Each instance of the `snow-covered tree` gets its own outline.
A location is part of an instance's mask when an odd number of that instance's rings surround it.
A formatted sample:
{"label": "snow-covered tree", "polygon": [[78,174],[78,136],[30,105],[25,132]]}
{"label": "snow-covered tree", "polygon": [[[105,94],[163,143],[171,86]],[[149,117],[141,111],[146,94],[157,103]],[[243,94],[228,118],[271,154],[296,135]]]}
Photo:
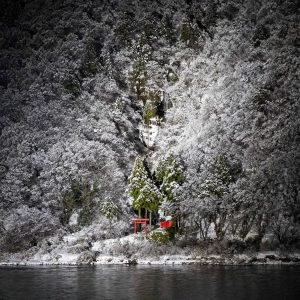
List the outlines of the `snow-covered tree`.
{"label": "snow-covered tree", "polygon": [[147,211],[152,212],[158,210],[158,206],[162,201],[163,197],[159,190],[156,186],[151,177],[151,175],[146,163],[145,159],[141,158],[142,157],[137,157],[130,177],[129,178],[129,193],[132,199],[132,206],[134,209],[139,211],[139,217],[141,214],[141,209],[145,209],[147,215]]}
{"label": "snow-covered tree", "polygon": [[133,202],[133,206],[135,209],[140,208],[146,209],[145,210],[147,216],[147,212],[150,212],[150,225],[151,223],[151,213],[157,211],[159,206],[163,200],[163,196],[158,189],[154,183],[151,179],[148,179],[145,184],[140,191],[140,193],[138,198],[136,202]]}
{"label": "snow-covered tree", "polygon": [[106,199],[105,201],[101,203],[100,208],[100,213],[105,216],[106,220],[107,218],[109,222],[109,228],[111,234],[111,232],[113,219],[117,218],[120,216],[121,212],[121,210],[119,206],[110,199]]}
{"label": "snow-covered tree", "polygon": [[158,186],[160,190],[169,202],[176,202],[175,190],[184,182],[184,172],[183,167],[179,160],[173,154],[169,154],[158,161],[158,163],[155,172],[155,179]]}
{"label": "snow-covered tree", "polygon": [[143,207],[143,202],[140,201],[140,198],[141,190],[145,187],[149,180],[149,174],[145,167],[145,162],[143,158],[139,157],[137,157],[134,164],[131,174],[129,178],[129,187],[128,185],[130,195],[132,200],[132,204],[133,208],[138,210],[140,216],[140,211]]}

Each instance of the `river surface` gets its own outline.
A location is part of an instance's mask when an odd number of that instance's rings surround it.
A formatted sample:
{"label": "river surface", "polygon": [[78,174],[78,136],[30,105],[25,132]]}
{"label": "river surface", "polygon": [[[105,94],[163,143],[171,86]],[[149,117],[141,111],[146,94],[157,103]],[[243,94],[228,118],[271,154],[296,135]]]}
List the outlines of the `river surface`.
{"label": "river surface", "polygon": [[90,266],[86,267],[66,266],[13,267],[0,267],[0,300],[16,300],[70,299],[136,299],[147,300],[170,299],[175,300],[202,299],[206,300],[213,299],[228,299],[232,300],[239,299],[300,299],[300,267],[293,266],[188,266],[104,266]]}

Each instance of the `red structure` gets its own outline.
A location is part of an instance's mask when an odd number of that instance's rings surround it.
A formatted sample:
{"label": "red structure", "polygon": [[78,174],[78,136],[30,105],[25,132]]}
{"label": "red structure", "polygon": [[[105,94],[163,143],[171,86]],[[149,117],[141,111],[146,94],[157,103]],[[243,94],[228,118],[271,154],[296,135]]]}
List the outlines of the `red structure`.
{"label": "red structure", "polygon": [[147,234],[149,230],[148,231],[148,227],[149,219],[143,218],[135,218],[137,219],[132,219],[132,220],[134,227],[134,233],[138,232],[137,231],[137,224],[143,224],[144,226],[144,230],[146,234]]}
{"label": "red structure", "polygon": [[173,224],[173,220],[169,220],[167,221],[161,221],[160,223],[160,227],[163,228],[168,228],[172,226]]}

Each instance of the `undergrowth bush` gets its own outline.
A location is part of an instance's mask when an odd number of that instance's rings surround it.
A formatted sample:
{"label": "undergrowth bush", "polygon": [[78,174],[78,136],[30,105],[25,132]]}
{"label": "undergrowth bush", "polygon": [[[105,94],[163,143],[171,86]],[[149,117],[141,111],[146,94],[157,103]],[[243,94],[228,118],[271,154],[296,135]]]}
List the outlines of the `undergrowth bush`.
{"label": "undergrowth bush", "polygon": [[169,242],[170,240],[170,235],[168,233],[158,232],[153,232],[149,234],[147,238],[150,241],[161,244],[165,244]]}
{"label": "undergrowth bush", "polygon": [[80,181],[72,181],[70,190],[64,195],[62,200],[63,214],[62,222],[65,224],[69,222],[70,217],[74,211],[74,209],[82,208],[79,215],[79,224],[83,226],[90,224],[94,216],[95,209],[94,208],[95,204],[93,201],[95,195],[97,191],[96,187],[84,182]]}

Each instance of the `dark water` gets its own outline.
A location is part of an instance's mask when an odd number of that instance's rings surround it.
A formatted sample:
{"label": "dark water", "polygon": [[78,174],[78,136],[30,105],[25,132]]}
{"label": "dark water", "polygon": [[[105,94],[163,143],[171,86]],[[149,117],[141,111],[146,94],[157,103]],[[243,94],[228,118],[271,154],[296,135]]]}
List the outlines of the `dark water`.
{"label": "dark water", "polygon": [[0,267],[0,299],[24,299],[28,300],[53,299],[139,299],[147,300],[152,299],[205,299],[228,299],[232,300],[239,299],[300,299],[300,267],[292,266],[253,266],[249,267],[205,266],[111,266],[82,267],[46,266],[48,267]]}

